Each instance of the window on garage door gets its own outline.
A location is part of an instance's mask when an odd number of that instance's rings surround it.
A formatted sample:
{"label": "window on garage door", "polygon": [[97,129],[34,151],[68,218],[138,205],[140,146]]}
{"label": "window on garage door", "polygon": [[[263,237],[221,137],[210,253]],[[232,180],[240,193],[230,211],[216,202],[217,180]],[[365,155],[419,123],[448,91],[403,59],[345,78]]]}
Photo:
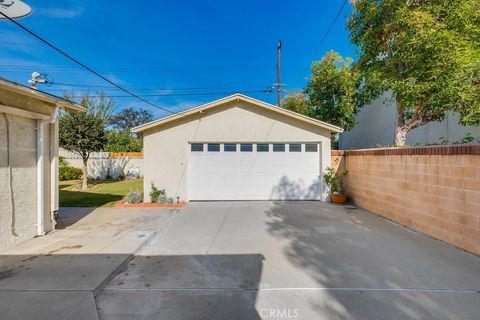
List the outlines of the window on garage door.
{"label": "window on garage door", "polygon": [[273,152],[285,152],[285,144],[273,144]]}
{"label": "window on garage door", "polygon": [[269,152],[269,144],[257,144],[257,152]]}
{"label": "window on garage door", "polygon": [[317,152],[318,150],[318,145],[316,144],[306,144],[305,147],[305,151],[308,152]]}
{"label": "window on garage door", "polygon": [[251,144],[241,144],[240,149],[241,152],[252,152],[253,150],[253,145]]}
{"label": "window on garage door", "polygon": [[237,147],[236,144],[229,143],[225,143],[227,144],[224,144],[224,152],[236,152]]}
{"label": "window on garage door", "polygon": [[300,144],[289,144],[289,152],[301,152],[302,150],[302,145]]}
{"label": "window on garage door", "polygon": [[204,147],[202,143],[192,143],[191,146],[191,151],[194,152],[203,152]]}
{"label": "window on garage door", "polygon": [[211,152],[219,152],[220,150],[220,144],[216,143],[209,143],[208,146],[208,151]]}

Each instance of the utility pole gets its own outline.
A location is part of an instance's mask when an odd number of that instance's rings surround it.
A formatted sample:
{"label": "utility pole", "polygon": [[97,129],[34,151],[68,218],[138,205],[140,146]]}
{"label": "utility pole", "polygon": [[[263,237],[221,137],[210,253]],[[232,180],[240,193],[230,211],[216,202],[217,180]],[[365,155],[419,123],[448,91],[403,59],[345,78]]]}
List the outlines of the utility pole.
{"label": "utility pole", "polygon": [[277,104],[280,109],[281,105],[281,53],[282,43],[280,39],[277,46],[277,84],[276,82],[277,90]]}

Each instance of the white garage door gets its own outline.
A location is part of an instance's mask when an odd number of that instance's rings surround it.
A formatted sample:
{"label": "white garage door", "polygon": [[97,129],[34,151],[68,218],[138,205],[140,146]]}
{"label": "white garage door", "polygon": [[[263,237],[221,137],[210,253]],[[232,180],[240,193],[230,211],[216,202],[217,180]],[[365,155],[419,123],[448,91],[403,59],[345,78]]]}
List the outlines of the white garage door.
{"label": "white garage door", "polygon": [[320,172],[320,145],[316,143],[251,143],[192,143],[188,169],[189,191],[189,200],[320,200],[321,189]]}

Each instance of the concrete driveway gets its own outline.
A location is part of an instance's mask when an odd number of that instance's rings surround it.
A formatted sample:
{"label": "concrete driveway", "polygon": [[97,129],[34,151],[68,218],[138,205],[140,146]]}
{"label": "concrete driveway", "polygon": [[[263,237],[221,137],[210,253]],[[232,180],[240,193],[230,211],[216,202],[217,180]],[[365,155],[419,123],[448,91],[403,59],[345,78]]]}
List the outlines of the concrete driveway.
{"label": "concrete driveway", "polygon": [[322,319],[478,319],[480,312],[480,258],[423,235],[413,232],[359,209],[315,202],[216,202],[210,203],[191,203],[172,218],[167,226],[137,252],[135,258],[108,283],[95,298],[99,319]]}

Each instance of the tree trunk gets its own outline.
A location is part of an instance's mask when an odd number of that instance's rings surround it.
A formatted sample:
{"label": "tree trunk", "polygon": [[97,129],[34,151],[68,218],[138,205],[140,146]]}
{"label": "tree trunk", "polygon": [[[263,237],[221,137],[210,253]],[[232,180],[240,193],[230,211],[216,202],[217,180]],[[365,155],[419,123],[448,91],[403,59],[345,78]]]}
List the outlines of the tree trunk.
{"label": "tree trunk", "polygon": [[398,101],[397,103],[397,108],[395,124],[394,139],[394,145],[397,146],[404,146],[406,141],[406,136],[409,130],[405,122],[405,117],[404,112],[400,110],[398,106]]}
{"label": "tree trunk", "polygon": [[88,158],[83,158],[83,162],[82,173],[83,174],[82,179],[82,190],[86,190],[88,186],[87,181],[87,176],[88,178],[87,171],[87,166]]}

